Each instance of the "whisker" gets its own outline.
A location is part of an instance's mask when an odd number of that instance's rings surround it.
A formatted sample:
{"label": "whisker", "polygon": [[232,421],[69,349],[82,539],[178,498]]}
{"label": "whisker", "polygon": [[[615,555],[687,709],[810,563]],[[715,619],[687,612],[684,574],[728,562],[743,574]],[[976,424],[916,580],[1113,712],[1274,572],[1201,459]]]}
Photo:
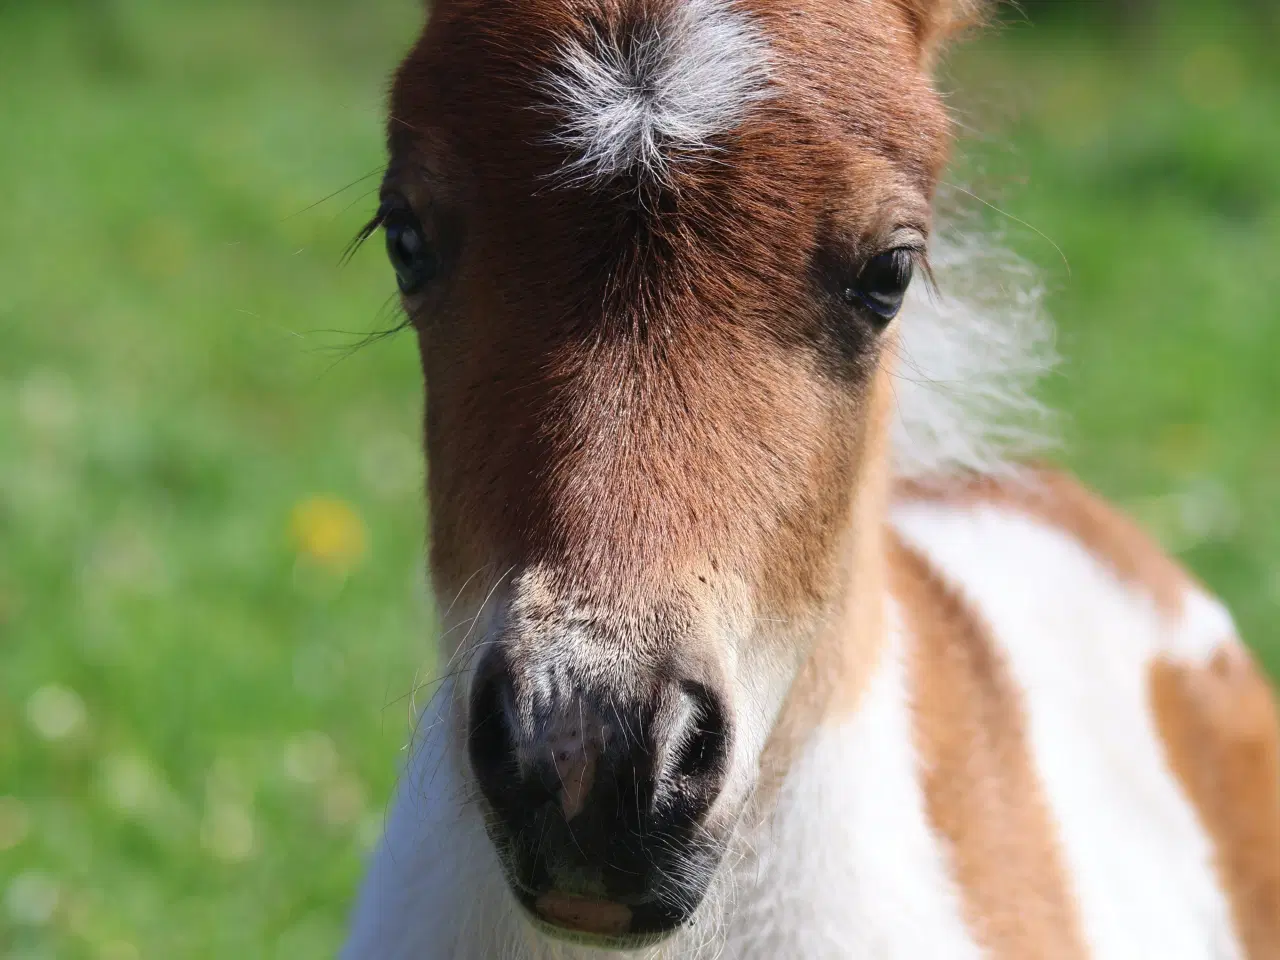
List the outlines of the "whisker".
{"label": "whisker", "polygon": [[1014,222],[1023,226],[1032,231],[1052,246],[1061,259],[1067,271],[1068,277],[1071,277],[1071,267],[1068,259],[1064,251],[1054,240],[1041,230],[1030,223],[1012,214],[955,183],[944,182],[945,186],[958,191],[975,200],[999,214]]}

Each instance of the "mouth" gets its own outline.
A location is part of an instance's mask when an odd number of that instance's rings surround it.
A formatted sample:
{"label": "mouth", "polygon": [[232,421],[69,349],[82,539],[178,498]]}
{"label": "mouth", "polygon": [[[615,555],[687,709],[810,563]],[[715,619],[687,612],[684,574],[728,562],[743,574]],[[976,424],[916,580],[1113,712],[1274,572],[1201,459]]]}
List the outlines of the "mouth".
{"label": "mouth", "polygon": [[[533,819],[515,839],[491,817],[485,822],[507,885],[534,928],[553,939],[610,950],[634,950],[660,943],[690,923],[705,897],[724,850],[723,842],[704,836],[678,843],[668,833],[664,848],[655,850],[631,843],[630,835],[594,834],[588,829],[571,830],[557,815],[548,823]],[[521,839],[536,835],[544,842],[535,845]]]}
{"label": "mouth", "polygon": [[583,945],[612,950],[632,950],[654,945],[671,936],[689,917],[688,912],[678,912],[655,901],[629,905],[617,901],[576,895],[552,890],[535,896],[517,891],[517,897],[537,928],[551,937]]}

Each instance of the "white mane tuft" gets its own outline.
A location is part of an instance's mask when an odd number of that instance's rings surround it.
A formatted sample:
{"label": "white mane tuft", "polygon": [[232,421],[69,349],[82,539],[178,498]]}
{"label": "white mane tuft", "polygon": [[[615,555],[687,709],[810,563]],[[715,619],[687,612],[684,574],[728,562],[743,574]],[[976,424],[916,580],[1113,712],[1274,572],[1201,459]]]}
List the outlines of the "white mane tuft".
{"label": "white mane tuft", "polygon": [[976,473],[1002,475],[1014,470],[1017,459],[1041,450],[1050,442],[1049,413],[1033,394],[1037,381],[1057,363],[1053,327],[1040,308],[1043,291],[1033,270],[1010,253],[953,230],[942,229],[930,253],[938,289],[932,290],[924,283],[914,283],[899,321],[899,359],[895,383],[896,412],[893,425],[894,469],[899,476],[914,479]]}
{"label": "white mane tuft", "polygon": [[736,128],[752,105],[768,95],[768,44],[754,24],[729,0],[686,0],[673,4],[656,19],[636,24],[625,38],[596,33],[587,44],[576,39],[566,42],[560,51],[558,69],[544,81],[544,88],[563,120],[554,138],[572,154],[565,172],[570,179],[597,180],[630,171],[663,182],[674,155],[711,151],[715,137]]}

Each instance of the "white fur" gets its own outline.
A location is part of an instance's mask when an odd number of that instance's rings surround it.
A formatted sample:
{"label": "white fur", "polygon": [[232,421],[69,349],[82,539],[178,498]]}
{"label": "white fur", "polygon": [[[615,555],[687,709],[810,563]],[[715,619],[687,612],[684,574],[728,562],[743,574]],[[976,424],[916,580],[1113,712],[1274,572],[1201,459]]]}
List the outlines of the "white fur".
{"label": "white fur", "polygon": [[934,291],[919,277],[912,286],[897,325],[899,340],[895,387],[896,408],[892,431],[895,472],[904,477],[922,478],[964,472],[1005,475],[1016,458],[1035,451],[1046,443],[1046,411],[1032,393],[1038,379],[1056,363],[1052,327],[1040,308],[1041,288],[1032,269],[998,247],[942,228],[933,242],[930,257],[938,287]]}
{"label": "white fur", "polygon": [[1177,626],[1163,652],[1172,659],[1186,663],[1201,666],[1208,665],[1216,653],[1225,648],[1238,646],[1237,631],[1231,614],[1219,600],[1199,590],[1192,590],[1187,594],[1182,615]]}
{"label": "white fur", "polygon": [[981,954],[962,920],[959,894],[949,874],[945,853],[929,825],[914,747],[905,662],[906,640],[896,615],[881,660],[856,714],[841,723],[821,728],[793,768],[781,792],[772,824],[754,839],[760,850],[758,884],[744,901],[733,927],[727,956],[747,960],[919,960],[976,960]]}
{"label": "white fur", "polygon": [[415,744],[385,828],[384,835],[361,889],[343,956],[365,960],[439,960],[486,955],[466,953],[470,943],[482,935],[496,940],[514,935],[513,927],[495,928],[483,905],[505,895],[495,852],[484,831],[482,822],[463,785],[461,758],[455,755],[447,733],[452,723],[453,683],[443,684],[421,717],[421,736]]}
{"label": "white fur", "polygon": [[1215,873],[1211,842],[1168,764],[1148,701],[1148,669],[1154,657],[1204,649],[1228,639],[1227,623],[1201,598],[1175,624],[1162,617],[1151,598],[1128,584],[1067,534],[1011,510],[989,505],[966,508],[942,504],[913,504],[894,511],[895,527],[957,586],[985,619],[1024,694],[1031,750],[1051,808],[1093,956],[1101,960],[1233,960],[1242,956]]}
{"label": "white fur", "polygon": [[[657,947],[630,955],[635,960],[978,960],[981,954],[961,919],[958,891],[948,875],[945,853],[929,826],[912,740],[903,633],[895,624],[859,711],[840,724],[819,729],[783,785],[773,816],[739,839],[694,925]],[[361,895],[344,959],[363,960],[599,960],[618,955],[558,942],[534,932],[507,891],[475,804],[467,803],[460,771],[448,744],[456,740],[452,692],[445,687],[425,713],[423,740],[415,751]]]}
{"label": "white fur", "polygon": [[614,38],[596,34],[587,44],[575,39],[566,42],[560,52],[558,67],[543,84],[562,122],[555,138],[572,153],[566,172],[570,179],[596,179],[633,171],[662,182],[671,163],[680,157],[714,150],[716,137],[736,128],[752,105],[768,95],[768,46],[763,36],[732,0],[687,0],[672,5],[662,18],[639,26],[633,43],[619,45]]}

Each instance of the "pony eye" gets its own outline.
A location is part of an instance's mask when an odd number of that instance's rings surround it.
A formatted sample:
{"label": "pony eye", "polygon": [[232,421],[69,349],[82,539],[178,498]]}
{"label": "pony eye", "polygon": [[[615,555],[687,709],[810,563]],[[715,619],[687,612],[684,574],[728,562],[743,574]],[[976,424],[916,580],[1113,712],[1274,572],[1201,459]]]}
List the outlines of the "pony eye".
{"label": "pony eye", "polygon": [[915,256],[911,248],[901,247],[884,252],[867,261],[852,286],[844,291],[846,303],[862,305],[886,323],[894,318],[900,310],[907,290],[913,277]]}
{"label": "pony eye", "polygon": [[419,292],[437,275],[439,265],[436,251],[428,240],[417,217],[409,209],[398,207],[387,212],[383,221],[388,257],[395,271],[400,290],[407,295]]}

